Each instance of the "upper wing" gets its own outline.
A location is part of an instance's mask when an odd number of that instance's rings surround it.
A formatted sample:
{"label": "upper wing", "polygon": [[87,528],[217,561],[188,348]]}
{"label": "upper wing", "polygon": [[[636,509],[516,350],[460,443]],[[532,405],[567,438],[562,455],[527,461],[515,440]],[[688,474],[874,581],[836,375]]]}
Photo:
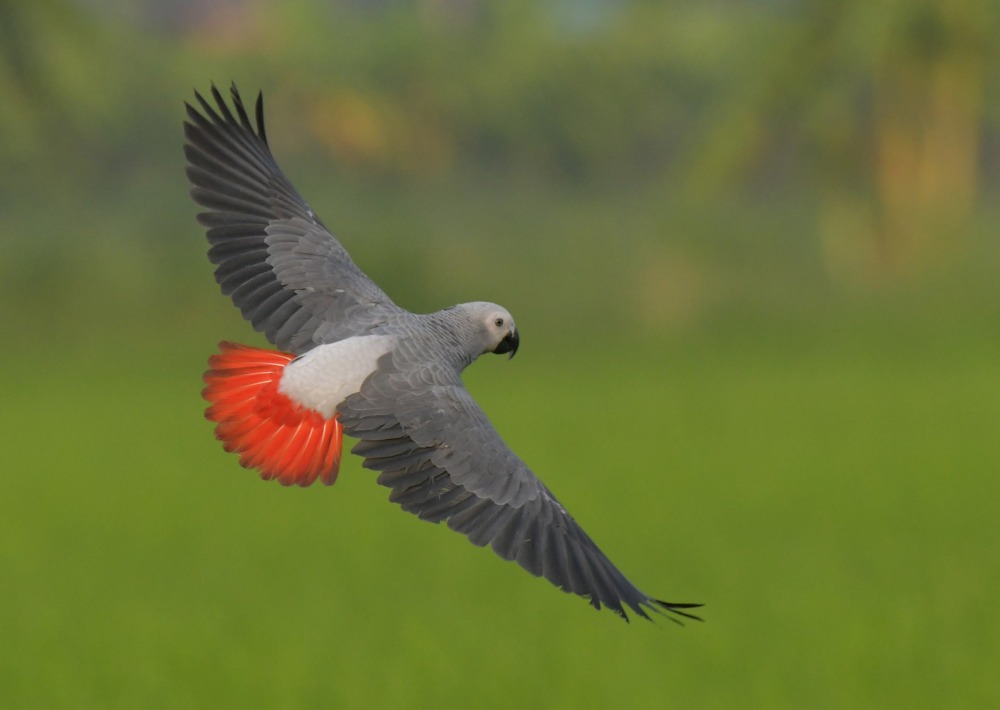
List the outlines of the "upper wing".
{"label": "upper wing", "polygon": [[390,498],[405,510],[431,522],[447,521],[448,527],[466,535],[477,546],[489,545],[501,558],[515,561],[535,576],[542,576],[563,590],[587,597],[596,609],[606,605],[627,620],[626,607],[648,619],[644,607],[694,619],[699,618],[682,610],[700,605],[663,602],[645,595],[623,576],[544,485],[506,445],[456,375],[426,369],[403,372],[394,368],[391,355],[386,355],[375,374],[338,408],[345,432],[359,439],[352,452],[365,457],[364,467],[380,471],[379,483],[393,489]]}
{"label": "upper wing", "polygon": [[196,91],[200,111],[186,103],[188,120],[185,124],[187,172],[195,202],[209,210],[198,215],[199,222],[206,227],[216,279],[247,319],[277,347],[299,354],[318,344],[370,331],[389,315],[400,310],[353,262],[343,246],[331,235],[280,170],[268,148],[264,126],[262,96],[257,96],[255,128],[234,85],[231,92],[235,115],[213,85],[214,107]]}

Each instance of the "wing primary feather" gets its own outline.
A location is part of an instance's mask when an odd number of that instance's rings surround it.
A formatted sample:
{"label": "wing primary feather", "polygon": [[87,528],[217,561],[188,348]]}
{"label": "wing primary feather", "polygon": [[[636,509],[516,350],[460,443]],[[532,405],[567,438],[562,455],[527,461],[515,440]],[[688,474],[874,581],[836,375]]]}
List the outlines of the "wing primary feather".
{"label": "wing primary feather", "polygon": [[513,510],[504,506],[499,506],[484,498],[488,504],[480,515],[476,516],[465,533],[466,537],[476,546],[486,546],[506,524]]}
{"label": "wing primary feather", "polygon": [[650,599],[655,610],[662,613],[666,612],[667,618],[676,623],[683,625],[682,621],[668,614],[676,614],[688,619],[703,622],[702,618],[685,610],[703,606],[703,604],[693,603],[672,603],[654,599]]}
{"label": "wing primary feather", "polygon": [[535,576],[541,576],[543,571],[541,549],[546,542],[544,528],[539,519],[535,516],[528,515],[525,527],[517,547],[517,563]]}
{"label": "wing primary feather", "polygon": [[[254,161],[245,155],[247,149],[240,145],[235,145],[224,135],[220,135],[212,141],[206,141],[200,133],[201,128],[185,123],[189,141],[184,148],[185,156],[189,162],[186,174],[190,181],[202,180],[206,174],[217,173],[236,183],[248,183],[257,185],[262,195],[266,195],[268,187],[268,174],[255,162],[261,158],[256,151],[251,151]],[[215,132],[215,127],[210,130]]]}
{"label": "wing primary feather", "polygon": [[[290,299],[288,302],[290,308],[296,308],[295,312],[290,316],[276,329],[267,331],[268,337],[274,342],[290,342],[295,338],[296,334],[302,333],[312,317],[310,313],[302,308],[296,303]],[[293,352],[301,353],[308,349],[300,345],[292,348]],[[302,336],[304,340],[306,336]]]}
{"label": "wing primary feather", "polygon": [[265,126],[264,115],[263,95],[261,90],[258,94],[255,107],[256,120],[258,131],[258,136],[265,145],[268,145]]}
{"label": "wing primary feather", "polygon": [[256,268],[252,271],[248,270],[249,274],[245,279],[228,293],[235,300],[239,299],[241,310],[244,310],[245,316],[250,321],[250,314],[246,312],[253,307],[249,300],[258,288],[264,286],[271,281],[272,277],[270,273],[265,266]]}
{"label": "wing primary feather", "polygon": [[272,320],[274,312],[291,300],[290,294],[273,281],[258,290],[248,301],[249,307],[254,311],[250,323],[256,331],[266,331],[269,324]]}
{"label": "wing primary feather", "polygon": [[451,516],[448,520],[448,527],[465,535],[475,544],[479,546],[486,544],[489,540],[479,543],[475,541],[479,539],[473,537],[477,531],[481,531],[486,523],[493,520],[493,517],[499,513],[500,509],[488,499],[478,498],[476,503],[464,509],[461,513]]}
{"label": "wing primary feather", "polygon": [[231,98],[235,107],[241,124],[246,131],[251,134],[255,134],[254,128],[250,121],[241,97],[234,81],[231,85],[230,90]]}
{"label": "wing primary feather", "polygon": [[533,520],[537,514],[537,506],[530,507],[526,505],[518,508],[519,515],[508,523],[508,527],[503,531],[507,538],[507,543],[511,556],[507,558],[517,560],[520,554],[520,548],[528,538],[527,531],[531,527]]}
{"label": "wing primary feather", "polygon": [[213,82],[211,86],[211,92],[222,114],[227,122],[231,123],[235,123],[236,121],[228,106],[222,97],[221,93]]}
{"label": "wing primary feather", "polygon": [[271,217],[271,211],[268,206],[230,194],[226,194],[210,191],[199,186],[192,189],[191,193],[196,202],[206,208],[220,212],[229,212],[239,214],[241,219],[250,218],[256,218],[266,223]]}
{"label": "wing primary feather", "polygon": [[553,584],[559,587],[564,591],[572,593],[576,592],[579,588],[575,583],[569,569],[565,540],[565,530],[562,526],[553,525],[549,541],[544,551],[543,566],[543,575]]}
{"label": "wing primary feather", "polygon": [[609,589],[606,588],[604,580],[600,576],[597,566],[591,558],[583,557],[581,561],[586,564],[590,572],[590,576],[591,586],[589,592],[591,603],[596,609],[600,609],[604,606],[609,606],[606,602],[612,596]]}
{"label": "wing primary feather", "polygon": [[228,195],[232,195],[248,201],[259,201],[263,186],[250,176],[239,175],[228,165],[216,170],[214,174],[199,167],[188,168],[188,179],[202,189]]}
{"label": "wing primary feather", "polygon": [[259,146],[257,137],[235,131],[205,103],[201,95],[196,93],[198,99],[206,109],[206,115],[202,115],[188,104],[187,111],[191,123],[185,124],[185,134],[190,146],[208,155],[213,156],[224,164],[236,163],[242,165],[253,166],[253,162],[247,159],[251,156],[264,164],[253,168],[254,172],[263,176],[266,180],[268,176],[266,171],[261,173],[261,169],[273,167],[273,161],[266,146]]}
{"label": "wing primary feather", "polygon": [[[220,132],[214,124],[207,124],[204,128],[200,125],[196,128],[187,123],[189,135],[185,153],[190,165],[195,165],[206,170],[211,169],[238,170],[237,180],[261,181],[266,186],[270,180],[266,156],[253,149],[233,142],[228,135]],[[204,135],[200,134],[200,130],[204,130]]]}

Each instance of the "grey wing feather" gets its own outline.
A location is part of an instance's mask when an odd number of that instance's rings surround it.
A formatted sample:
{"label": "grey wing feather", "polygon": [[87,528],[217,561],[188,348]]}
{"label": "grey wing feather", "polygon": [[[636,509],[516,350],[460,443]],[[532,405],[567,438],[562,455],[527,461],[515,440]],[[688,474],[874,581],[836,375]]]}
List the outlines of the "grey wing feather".
{"label": "grey wing feather", "polygon": [[698,619],[684,610],[699,605],[662,602],[645,595],[623,576],[552,494],[504,442],[457,377],[443,370],[434,374],[435,384],[414,389],[413,381],[427,381],[427,371],[409,376],[394,369],[389,355],[361,389],[337,408],[346,433],[360,440],[351,451],[365,458],[363,466],[380,472],[378,483],[392,489],[390,500],[426,521],[445,523],[479,546],[489,545],[502,559],[513,560],[536,576],[543,576],[562,590],[586,597],[596,609],[606,606],[628,620],[626,608],[647,619],[647,609]]}
{"label": "grey wing feather", "polygon": [[200,110],[186,103],[188,119],[185,123],[187,171],[195,201],[209,210],[198,215],[199,222],[207,228],[210,260],[216,265],[216,280],[250,322],[278,347],[299,354],[318,344],[369,332],[401,309],[359,269],[336,238],[322,224],[281,171],[270,152],[264,127],[262,98],[258,96],[254,126],[235,87],[231,88],[232,111],[214,85],[211,92],[215,105],[196,93]]}

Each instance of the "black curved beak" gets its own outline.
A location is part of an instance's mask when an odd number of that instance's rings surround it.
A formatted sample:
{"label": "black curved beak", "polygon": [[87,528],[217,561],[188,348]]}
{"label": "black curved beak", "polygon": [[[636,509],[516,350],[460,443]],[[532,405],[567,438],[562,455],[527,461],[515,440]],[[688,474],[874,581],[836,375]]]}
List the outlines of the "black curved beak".
{"label": "black curved beak", "polygon": [[507,335],[493,351],[496,354],[505,354],[509,353],[509,359],[515,355],[519,346],[519,335],[516,329]]}

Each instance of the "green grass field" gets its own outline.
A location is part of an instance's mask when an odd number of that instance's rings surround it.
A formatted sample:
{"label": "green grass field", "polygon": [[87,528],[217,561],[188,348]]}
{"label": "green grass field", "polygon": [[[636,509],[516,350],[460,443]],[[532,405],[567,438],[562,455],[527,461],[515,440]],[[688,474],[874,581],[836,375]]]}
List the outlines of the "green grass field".
{"label": "green grass field", "polygon": [[336,487],[288,490],[259,480],[219,448],[201,414],[199,377],[212,340],[193,337],[148,353],[140,340],[116,351],[86,350],[73,359],[14,354],[3,370],[5,471],[0,481],[0,706],[5,708],[266,707],[677,707],[694,708],[995,707],[1000,705],[1000,615],[996,614],[1000,443],[1000,362],[994,349],[970,336],[963,342],[934,333],[898,340],[882,335],[704,339],[575,349],[567,358],[526,345],[512,363],[488,358],[468,372],[468,383],[506,437],[620,567],[643,589],[670,600],[705,602],[705,624],[621,623],[440,527],[425,524],[387,504],[385,491],[349,457]]}

